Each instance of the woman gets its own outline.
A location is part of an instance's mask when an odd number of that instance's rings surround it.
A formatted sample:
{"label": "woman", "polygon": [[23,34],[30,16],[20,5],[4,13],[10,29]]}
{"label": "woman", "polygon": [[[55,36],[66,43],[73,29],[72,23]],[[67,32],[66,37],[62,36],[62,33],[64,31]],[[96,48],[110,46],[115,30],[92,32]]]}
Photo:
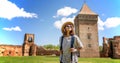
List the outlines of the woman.
{"label": "woman", "polygon": [[63,35],[62,36],[61,38],[60,36],[60,63],[78,63],[78,52],[82,47],[83,49],[83,47],[82,43],[77,35],[75,35],[74,30],[74,24],[71,22],[67,22],[65,23],[64,23],[61,29]]}

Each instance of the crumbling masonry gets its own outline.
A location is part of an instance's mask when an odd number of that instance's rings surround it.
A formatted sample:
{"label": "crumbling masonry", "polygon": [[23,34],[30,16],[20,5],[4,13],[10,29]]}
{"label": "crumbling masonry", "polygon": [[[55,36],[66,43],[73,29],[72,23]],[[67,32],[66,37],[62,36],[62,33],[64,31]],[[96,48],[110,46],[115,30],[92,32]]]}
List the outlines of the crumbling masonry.
{"label": "crumbling masonry", "polygon": [[23,45],[0,45],[0,56],[34,56],[38,55],[36,56],[41,55],[57,55],[58,56],[59,55],[59,51],[57,50],[47,50],[45,49],[41,46],[37,46],[34,42],[34,34],[25,34],[24,38],[24,42]]}
{"label": "crumbling masonry", "polygon": [[107,38],[103,37],[103,47],[102,56],[105,57],[118,58],[120,58],[120,36],[114,36],[114,38]]}

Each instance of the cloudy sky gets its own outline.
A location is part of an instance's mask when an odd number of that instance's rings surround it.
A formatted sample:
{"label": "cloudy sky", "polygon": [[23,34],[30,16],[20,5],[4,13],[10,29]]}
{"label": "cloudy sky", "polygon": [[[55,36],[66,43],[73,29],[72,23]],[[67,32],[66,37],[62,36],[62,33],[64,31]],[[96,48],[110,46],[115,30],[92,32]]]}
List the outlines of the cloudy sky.
{"label": "cloudy sky", "polygon": [[[35,43],[38,45],[42,45],[51,44],[55,45],[59,44],[59,38],[61,35],[61,31],[60,29],[63,23],[67,21],[71,21],[73,22],[75,17],[79,12],[81,8],[84,3],[84,0],[33,0],[0,0],[0,44],[6,44],[21,45],[23,44],[24,34],[26,33],[30,33],[35,34]],[[120,36],[120,0],[86,0],[86,3],[89,7],[93,11],[99,15],[98,23],[99,39],[99,45],[102,45],[102,37],[104,36],[110,38],[111,38],[114,36]]]}

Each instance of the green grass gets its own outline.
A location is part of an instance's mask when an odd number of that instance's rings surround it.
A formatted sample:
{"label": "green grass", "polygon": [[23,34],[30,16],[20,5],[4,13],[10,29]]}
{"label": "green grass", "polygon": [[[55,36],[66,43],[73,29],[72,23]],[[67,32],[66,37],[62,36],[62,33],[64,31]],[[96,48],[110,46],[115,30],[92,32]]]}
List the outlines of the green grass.
{"label": "green grass", "polygon": [[[28,56],[24,57],[23,56],[19,57],[0,57],[0,63],[59,63],[59,57],[53,56]],[[79,62],[77,63],[120,63],[120,59],[116,59],[106,58],[79,58]]]}

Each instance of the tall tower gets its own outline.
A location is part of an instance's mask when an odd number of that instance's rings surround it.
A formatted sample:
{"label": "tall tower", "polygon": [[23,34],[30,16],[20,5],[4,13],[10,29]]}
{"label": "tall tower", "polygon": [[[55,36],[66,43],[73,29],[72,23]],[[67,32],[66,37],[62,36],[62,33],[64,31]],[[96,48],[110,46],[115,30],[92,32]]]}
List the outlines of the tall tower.
{"label": "tall tower", "polygon": [[34,34],[25,34],[24,38],[23,49],[22,47],[23,53],[22,51],[23,56],[36,56],[36,45],[34,43]]}
{"label": "tall tower", "polygon": [[86,4],[87,3],[84,3],[79,13],[75,18],[74,22],[75,26],[75,31],[77,35],[78,35],[82,42],[84,47],[83,50],[80,51],[80,57],[99,57],[99,51],[98,36],[98,27],[97,23],[98,19],[98,15],[92,11],[90,9]]}

